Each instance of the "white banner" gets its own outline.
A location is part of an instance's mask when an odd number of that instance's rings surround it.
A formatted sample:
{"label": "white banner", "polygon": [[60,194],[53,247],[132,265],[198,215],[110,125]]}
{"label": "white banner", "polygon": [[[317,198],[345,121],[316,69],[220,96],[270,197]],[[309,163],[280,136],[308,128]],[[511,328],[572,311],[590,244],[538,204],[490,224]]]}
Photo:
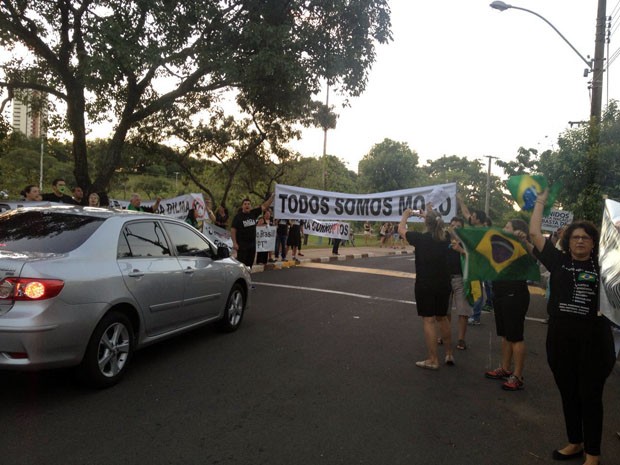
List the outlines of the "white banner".
{"label": "white banner", "polygon": [[601,276],[599,291],[600,294],[599,299],[601,312],[608,318],[617,325],[620,325],[620,203],[609,199],[606,199],[599,245],[599,260]]}
{"label": "white banner", "polygon": [[333,238],[338,238],[344,240],[348,240],[350,237],[350,231],[351,231],[349,223],[337,222],[323,222],[315,220],[302,220],[303,228],[305,234]]}
{"label": "white banner", "polygon": [[[275,191],[276,196],[273,205],[275,217],[281,219],[304,219],[362,221],[400,221],[403,211],[408,208],[419,210],[424,210],[428,202],[432,203],[434,209],[440,212],[446,223],[456,214],[457,209],[456,198],[456,183],[429,186],[382,193],[366,194],[354,194],[340,193],[316,190],[278,184]],[[409,221],[423,221],[417,217],[411,217]]]}
{"label": "white banner", "polygon": [[273,226],[256,226],[256,252],[269,252],[275,250],[276,232],[277,227]]}
{"label": "white banner", "polygon": [[555,231],[564,225],[569,224],[573,222],[573,213],[568,211],[564,211],[556,209],[552,209],[548,216],[543,217],[541,229],[547,231]]}
{"label": "white banner", "polygon": [[212,241],[218,247],[223,245],[228,246],[228,248],[232,250],[233,245],[231,236],[229,231],[225,229],[210,223],[203,222],[203,227],[202,231],[204,235]]}
{"label": "white banner", "polygon": [[[202,193],[192,193],[168,199],[161,199],[159,209],[155,213],[173,217],[183,220],[187,218],[189,210],[193,208],[198,211],[198,220],[204,220],[206,211],[204,199]],[[129,201],[110,199],[110,207],[126,209],[129,204]],[[150,201],[146,202],[141,202],[141,206],[145,206],[152,207],[155,202]]]}

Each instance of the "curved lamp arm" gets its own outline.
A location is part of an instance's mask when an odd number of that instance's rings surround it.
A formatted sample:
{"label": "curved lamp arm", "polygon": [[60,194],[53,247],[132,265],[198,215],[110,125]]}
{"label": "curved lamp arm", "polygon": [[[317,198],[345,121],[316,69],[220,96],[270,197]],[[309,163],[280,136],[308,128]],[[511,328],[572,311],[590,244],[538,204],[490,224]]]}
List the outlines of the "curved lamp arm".
{"label": "curved lamp arm", "polygon": [[571,48],[582,60],[588,67],[591,72],[593,68],[591,61],[589,61],[581,55],[581,54],[568,40],[554,25],[545,18],[539,14],[531,10],[524,8],[511,5],[506,3],[502,1],[493,1],[489,6],[500,11],[504,11],[508,9],[514,9],[524,11],[532,14],[538,17],[548,24],[552,28]]}

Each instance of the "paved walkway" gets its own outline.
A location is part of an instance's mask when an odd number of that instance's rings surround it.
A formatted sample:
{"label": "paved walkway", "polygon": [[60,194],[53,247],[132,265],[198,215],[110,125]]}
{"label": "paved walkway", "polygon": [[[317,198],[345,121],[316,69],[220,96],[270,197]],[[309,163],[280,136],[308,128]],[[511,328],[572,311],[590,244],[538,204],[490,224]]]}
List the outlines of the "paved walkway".
{"label": "paved walkway", "polygon": [[285,269],[309,262],[321,263],[354,259],[406,254],[413,254],[414,249],[412,246],[408,246],[403,249],[386,247],[346,246],[341,245],[339,249],[339,255],[335,256],[331,253],[331,247],[307,249],[302,248],[301,252],[304,256],[297,256],[299,264],[292,260],[290,254],[287,261],[278,261],[274,263],[268,263],[264,265],[255,264],[252,268],[253,273],[276,269]]}

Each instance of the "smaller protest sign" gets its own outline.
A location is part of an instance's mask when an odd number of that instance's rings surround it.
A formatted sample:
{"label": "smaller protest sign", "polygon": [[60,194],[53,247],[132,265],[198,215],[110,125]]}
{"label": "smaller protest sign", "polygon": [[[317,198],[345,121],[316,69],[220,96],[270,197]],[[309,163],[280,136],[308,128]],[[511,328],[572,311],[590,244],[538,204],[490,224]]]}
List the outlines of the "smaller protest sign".
{"label": "smaller protest sign", "polygon": [[335,238],[345,240],[349,239],[351,229],[349,223],[343,222],[332,221],[302,220],[305,235],[306,234],[324,237]]}
{"label": "smaller protest sign", "polygon": [[549,215],[543,217],[542,226],[542,230],[547,231],[555,231],[561,227],[571,223],[573,220],[573,214],[572,212],[555,209],[552,209]]}
{"label": "smaller protest sign", "polygon": [[276,228],[275,226],[256,226],[256,252],[269,252],[275,250]]}

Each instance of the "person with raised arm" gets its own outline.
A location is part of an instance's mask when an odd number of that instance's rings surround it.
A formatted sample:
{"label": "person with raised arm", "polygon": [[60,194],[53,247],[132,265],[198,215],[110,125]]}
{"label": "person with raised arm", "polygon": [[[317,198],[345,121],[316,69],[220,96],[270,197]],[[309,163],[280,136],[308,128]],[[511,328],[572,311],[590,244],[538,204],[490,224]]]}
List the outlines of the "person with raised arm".
{"label": "person with raised arm", "polygon": [[599,465],[603,420],[603,407],[602,396],[605,383],[615,364],[615,356],[613,338],[609,321],[600,314],[599,307],[599,285],[600,271],[598,259],[599,232],[593,224],[587,221],[575,221],[567,227],[562,238],[562,250],[558,250],[552,243],[543,236],[541,228],[544,208],[549,190],[545,190],[536,200],[530,221],[529,234],[534,247],[533,253],[550,272],[550,292],[547,306],[549,320],[546,344],[548,362],[561,395],[568,445],[552,452],[552,459],[561,461],[585,456],[584,465]]}
{"label": "person with raised arm", "polygon": [[[415,247],[416,277],[414,290],[418,315],[423,318],[423,324],[424,336],[428,352],[425,360],[416,362],[416,367],[437,370],[439,366],[436,331],[436,324],[439,324],[442,340],[444,344],[446,354],[444,360],[446,365],[454,366],[454,359],[452,349],[450,323],[447,316],[451,292],[451,286],[449,269],[447,265],[450,241],[444,229],[444,224],[440,214],[433,211],[429,204],[428,210],[422,212],[409,209],[404,210],[398,229],[399,235],[407,242]],[[412,216],[418,216],[424,219],[426,229],[424,233],[407,230],[407,219]]]}

